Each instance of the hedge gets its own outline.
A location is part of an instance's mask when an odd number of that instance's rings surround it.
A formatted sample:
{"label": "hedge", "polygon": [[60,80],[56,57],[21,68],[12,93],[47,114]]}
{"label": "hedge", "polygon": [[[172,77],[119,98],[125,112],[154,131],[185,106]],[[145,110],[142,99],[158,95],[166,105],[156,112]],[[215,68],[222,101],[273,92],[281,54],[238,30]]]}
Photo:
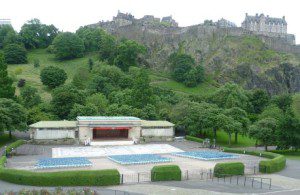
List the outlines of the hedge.
{"label": "hedge", "polygon": [[158,166],[154,166],[151,171],[151,181],[181,181],[181,169],[176,165],[160,165]]}
{"label": "hedge", "polygon": [[24,144],[26,142],[23,140],[18,140],[12,143],[6,147],[6,153],[10,153],[14,147],[14,149],[15,149],[20,146]]}
{"label": "hedge", "polygon": [[228,148],[224,148],[224,152],[228,152],[235,153],[252,155],[264,157],[270,159],[268,160],[261,160],[259,163],[259,171],[262,173],[271,173],[278,172],[284,169],[286,165],[286,159],[283,155],[270,152],[258,151],[248,151],[237,149]]}
{"label": "hedge", "polygon": [[186,135],[185,138],[187,140],[196,142],[203,143],[204,140],[200,138],[192,136]]}
{"label": "hedge", "polygon": [[3,166],[6,161],[6,157],[0,157],[0,179],[7,182],[24,185],[39,186],[97,186],[120,185],[120,176],[119,172],[115,169],[103,170],[90,170],[72,171],[50,172],[34,172],[23,170],[7,169]]}
{"label": "hedge", "polygon": [[244,173],[245,167],[243,163],[239,162],[230,162],[226,163],[217,163],[214,168],[214,176],[219,177],[225,176],[238,175],[244,175]]}

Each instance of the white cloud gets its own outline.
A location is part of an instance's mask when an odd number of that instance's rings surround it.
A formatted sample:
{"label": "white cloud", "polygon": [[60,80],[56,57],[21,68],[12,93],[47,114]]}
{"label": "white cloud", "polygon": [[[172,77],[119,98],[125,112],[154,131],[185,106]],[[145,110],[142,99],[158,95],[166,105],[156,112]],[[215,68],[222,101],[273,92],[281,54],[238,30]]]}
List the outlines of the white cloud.
{"label": "white cloud", "polygon": [[178,21],[180,26],[186,26],[200,23],[207,19],[217,20],[222,17],[234,22],[239,26],[247,13],[254,15],[256,13],[263,13],[275,17],[280,17],[285,16],[288,23],[288,32],[296,35],[296,37],[300,37],[300,28],[298,20],[300,17],[300,12],[298,11],[299,3],[295,0],[206,0],[146,0],[57,0],[8,0],[0,0],[0,18],[10,18],[15,28],[19,30],[23,23],[32,18],[38,18],[44,23],[53,24],[63,31],[74,31],[80,26],[97,22],[101,20],[111,20],[118,10],[131,13],[138,18],[144,15],[149,14],[159,17],[171,15]]}

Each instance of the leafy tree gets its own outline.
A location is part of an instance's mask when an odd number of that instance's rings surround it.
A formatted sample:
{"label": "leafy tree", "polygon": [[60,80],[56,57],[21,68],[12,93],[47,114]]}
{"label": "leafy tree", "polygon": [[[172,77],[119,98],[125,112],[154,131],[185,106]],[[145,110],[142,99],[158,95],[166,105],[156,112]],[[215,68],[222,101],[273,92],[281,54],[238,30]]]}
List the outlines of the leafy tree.
{"label": "leafy tree", "polygon": [[15,32],[12,26],[10,25],[0,25],[0,49],[3,48],[3,43],[8,34],[15,33]]}
{"label": "leafy tree", "polygon": [[50,45],[58,33],[58,29],[53,25],[46,25],[41,23],[40,20],[35,18],[35,19],[30,20],[21,27],[20,34],[23,40],[24,44],[27,49],[38,48],[44,48]]}
{"label": "leafy tree", "polygon": [[275,96],[272,100],[272,102],[278,106],[283,112],[286,112],[290,107],[291,109],[291,107],[293,100],[291,95],[289,94],[283,94],[281,95]]}
{"label": "leafy tree", "polygon": [[87,97],[86,101],[86,105],[94,105],[97,109],[97,113],[101,115],[105,115],[107,108],[109,104],[108,100],[107,99],[104,94],[98,93],[94,93],[96,94],[93,94]]}
{"label": "leafy tree", "polygon": [[57,119],[54,116],[49,113],[47,113],[43,111],[42,110],[39,106],[35,106],[28,109],[28,115],[27,124],[30,125],[37,122],[42,121],[46,121],[53,120]]}
{"label": "leafy tree", "polygon": [[12,138],[11,131],[18,130],[25,130],[26,126],[27,114],[26,109],[22,106],[14,101],[10,99],[2,98],[0,98],[0,131],[4,131],[5,130],[9,131],[9,137]]}
{"label": "leafy tree", "polygon": [[90,104],[86,105],[82,105],[75,103],[72,109],[71,110],[69,115],[69,119],[74,120],[75,120],[77,116],[92,116],[97,115],[97,107],[94,105]]}
{"label": "leafy tree", "polygon": [[216,104],[220,107],[223,108],[227,108],[238,107],[243,109],[246,110],[249,108],[249,100],[247,95],[246,94],[246,93],[239,85],[231,83],[226,83],[226,84],[219,88],[210,98],[212,102]]}
{"label": "leafy tree", "polygon": [[265,148],[266,152],[268,148],[266,148],[270,145],[274,144],[275,141],[276,143],[276,131],[278,127],[278,122],[276,119],[272,118],[265,118],[258,121],[254,124],[250,126],[249,131],[249,136],[258,140],[265,146]]}
{"label": "leafy tree", "polygon": [[270,117],[275,119],[277,120],[281,120],[282,117],[284,113],[283,112],[277,105],[271,104],[270,105],[266,107],[262,113],[258,116],[259,119],[270,118]]}
{"label": "leafy tree", "polygon": [[40,67],[40,63],[39,59],[34,59],[34,68],[36,68]]}
{"label": "leafy tree", "polygon": [[219,128],[224,130],[228,135],[228,144],[230,147],[231,143],[231,135],[234,133],[239,132],[242,127],[242,124],[239,122],[235,120],[232,117],[228,116],[223,115],[225,114],[220,114],[218,117],[218,121],[216,121],[218,125]]}
{"label": "leafy tree", "polygon": [[67,75],[65,71],[64,70],[57,67],[52,66],[48,66],[43,69],[40,74],[40,78],[43,84],[49,87],[50,88],[54,88],[59,86],[65,83],[66,79],[67,79]]}
{"label": "leafy tree", "polygon": [[132,89],[127,89],[123,90],[119,90],[111,92],[108,96],[109,102],[112,103],[122,105],[131,105],[131,106],[133,105],[133,101],[132,98],[133,94]]}
{"label": "leafy tree", "polygon": [[[111,104],[108,108],[107,111],[107,115],[110,116],[133,116],[132,112],[133,113],[134,112],[134,108],[132,106],[126,105]],[[138,116],[139,115],[134,115],[134,116]]]}
{"label": "leafy tree", "polygon": [[20,97],[21,99],[22,105],[27,108],[32,108],[32,107],[37,105],[41,103],[41,98],[39,94],[38,95],[38,90],[36,88],[29,86],[25,86],[25,87],[21,89]]}
{"label": "leafy tree", "polygon": [[195,62],[194,58],[190,55],[179,53],[178,54],[177,52],[170,55],[169,59],[170,65],[171,63],[172,76],[175,80],[182,83],[185,82],[187,74],[191,70],[195,63]]}
{"label": "leafy tree", "polygon": [[150,85],[150,81],[149,76],[145,70],[143,69],[142,69],[135,75],[135,79],[133,84],[132,93],[133,94],[132,99],[133,105],[137,108],[142,108],[146,105],[149,104],[153,104],[155,103],[153,91]]}
{"label": "leafy tree", "polygon": [[90,58],[89,58],[88,62],[89,68],[90,73],[91,72],[93,68],[94,64],[93,60]]}
{"label": "leafy tree", "polygon": [[144,53],[146,52],[146,48],[138,43],[132,40],[123,40],[117,47],[117,56],[116,54],[115,62],[116,66],[117,66],[124,71],[128,71],[130,66],[137,66],[138,64],[138,60],[137,60],[139,55]]}
{"label": "leafy tree", "polygon": [[77,35],[83,40],[85,49],[88,52],[94,51],[98,51],[99,49],[99,42],[101,41],[102,37],[105,33],[102,29],[98,28],[93,28],[85,26],[86,27],[80,27],[76,32]]}
{"label": "leafy tree", "polygon": [[4,50],[4,54],[6,62],[9,64],[22,64],[27,63],[27,54],[26,50],[23,46],[16,44],[12,44],[5,46]]}
{"label": "leafy tree", "polygon": [[296,117],[295,116],[291,109],[290,109],[285,112],[281,118],[280,117],[279,124],[277,130],[277,148],[280,149],[288,149],[292,147],[296,148],[297,150],[300,146],[300,122],[298,118]]}
{"label": "leafy tree", "polygon": [[247,131],[250,124],[250,120],[248,118],[246,111],[245,111],[238,107],[232,107],[234,108],[227,109],[224,111],[224,115],[228,117],[230,117],[237,122],[238,122],[242,125],[241,126],[240,128],[236,128],[234,129],[235,137],[235,143],[239,142],[238,141],[238,133],[241,133],[246,134]]}
{"label": "leafy tree", "polygon": [[3,42],[2,46],[4,47],[11,44],[15,44],[20,45],[24,47],[23,41],[21,36],[16,32],[12,31],[14,32],[9,32],[5,37],[3,41]]}
{"label": "leafy tree", "polygon": [[61,119],[67,119],[68,115],[69,115],[71,110],[76,103],[79,104],[84,104],[85,100],[85,94],[81,91],[77,90],[74,86],[68,85],[64,85],[66,86],[61,86],[53,90],[52,95],[52,99],[51,104],[53,108],[53,112]]}
{"label": "leafy tree", "polygon": [[57,58],[62,60],[71,59],[79,57],[82,57],[84,53],[84,44],[81,38],[79,38],[79,36],[73,33],[69,32],[64,32],[66,33],[61,33],[57,35],[53,41],[54,52]]}
{"label": "leafy tree", "polygon": [[99,47],[98,45],[99,50],[99,54],[100,60],[106,60],[109,64],[113,64],[116,56],[117,44],[117,42],[114,36],[110,35],[106,33],[104,33],[101,38],[99,42]]}
{"label": "leafy tree", "polygon": [[78,68],[75,73],[73,77],[72,84],[78,88],[79,89],[85,89],[87,86],[90,76],[90,75],[89,71],[85,68]]}
{"label": "leafy tree", "polygon": [[94,75],[92,79],[88,84],[88,91],[93,94],[93,93],[97,93],[99,92],[105,94],[106,96],[116,89],[109,81],[110,80],[106,77],[101,76],[97,75]]}
{"label": "leafy tree", "polygon": [[184,78],[185,76],[184,84],[188,87],[193,87],[198,86],[196,85],[202,82],[203,82],[204,78],[204,69],[201,65],[197,65],[199,66],[192,68],[189,72],[185,73]]}
{"label": "leafy tree", "polygon": [[7,66],[4,59],[4,55],[0,52],[0,98],[13,98],[15,93],[15,88],[11,85],[13,84],[13,80],[8,76],[7,67]]}
{"label": "leafy tree", "polygon": [[254,111],[254,113],[259,114],[262,112],[269,102],[270,100],[270,98],[266,91],[261,89],[257,89],[253,91],[250,98],[250,103],[252,104]]}

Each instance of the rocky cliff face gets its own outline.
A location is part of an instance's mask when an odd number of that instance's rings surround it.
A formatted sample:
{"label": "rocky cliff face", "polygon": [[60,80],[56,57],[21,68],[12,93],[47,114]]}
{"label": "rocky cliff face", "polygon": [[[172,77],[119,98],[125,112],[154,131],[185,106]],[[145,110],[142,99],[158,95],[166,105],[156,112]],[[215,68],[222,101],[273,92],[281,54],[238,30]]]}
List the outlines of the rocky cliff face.
{"label": "rocky cliff face", "polygon": [[[132,24],[123,26],[106,25],[96,24],[91,26],[99,26],[106,29],[110,33],[117,36],[135,40],[147,46],[148,52],[145,57],[146,65],[155,70],[166,71],[170,70],[167,62],[168,56],[173,52],[177,50],[180,44],[183,44],[186,52],[194,56],[198,63],[202,63],[209,74],[213,75],[215,79],[222,83],[229,81],[233,81],[238,83],[249,89],[256,88],[261,88],[266,89],[269,93],[274,94],[285,92],[296,92],[300,91],[300,72],[299,61],[297,57],[300,53],[300,47],[291,45],[283,38],[278,38],[263,36],[257,36],[248,31],[241,28],[218,28],[214,26],[197,25],[188,27],[169,27],[162,25],[143,25],[133,22]],[[292,62],[287,65],[279,65],[285,62]]]}

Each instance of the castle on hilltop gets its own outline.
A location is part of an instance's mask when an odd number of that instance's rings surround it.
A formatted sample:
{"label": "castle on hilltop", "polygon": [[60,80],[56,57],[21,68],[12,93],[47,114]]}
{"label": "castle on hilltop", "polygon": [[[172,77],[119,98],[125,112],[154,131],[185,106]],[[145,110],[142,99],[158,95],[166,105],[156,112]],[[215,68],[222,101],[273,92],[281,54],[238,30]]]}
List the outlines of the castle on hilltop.
{"label": "castle on hilltop", "polygon": [[284,16],[281,18],[277,18],[269,17],[269,15],[265,16],[264,14],[259,14],[261,15],[256,14],[255,16],[251,16],[246,13],[246,15],[245,19],[242,24],[242,28],[259,33],[266,34],[272,33],[279,34],[287,34],[287,23]]}

